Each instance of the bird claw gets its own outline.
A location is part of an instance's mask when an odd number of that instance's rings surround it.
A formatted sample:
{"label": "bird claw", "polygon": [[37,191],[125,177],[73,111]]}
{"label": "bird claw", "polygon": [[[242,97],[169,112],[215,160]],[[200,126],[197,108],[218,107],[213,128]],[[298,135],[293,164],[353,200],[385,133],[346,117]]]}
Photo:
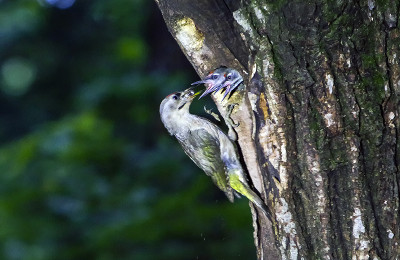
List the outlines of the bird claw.
{"label": "bird claw", "polygon": [[230,116],[235,106],[239,104],[237,103],[233,103],[235,104],[229,104],[228,107],[227,114],[226,118],[227,118],[229,124],[234,127],[237,127],[241,124],[239,123],[235,123],[231,117]]}
{"label": "bird claw", "polygon": [[230,117],[233,110],[236,105],[239,105],[236,103],[232,104],[229,104],[227,108],[227,112],[224,118],[225,120],[225,122],[228,127],[228,136],[232,141],[236,141],[238,138],[237,139],[237,134],[233,128],[236,127],[237,127],[241,124],[237,123],[235,123],[231,117]]}

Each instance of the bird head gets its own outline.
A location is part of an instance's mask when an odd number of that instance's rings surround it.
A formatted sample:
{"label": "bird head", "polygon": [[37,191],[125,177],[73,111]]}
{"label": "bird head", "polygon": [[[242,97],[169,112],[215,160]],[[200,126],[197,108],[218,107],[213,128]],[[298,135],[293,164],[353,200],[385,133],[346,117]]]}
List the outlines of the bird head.
{"label": "bird head", "polygon": [[165,97],[160,106],[160,114],[167,113],[178,113],[188,111],[190,105],[193,100],[200,92],[195,93],[193,89],[189,88],[181,92],[175,92]]}
{"label": "bird head", "polygon": [[167,129],[171,134],[175,134],[178,129],[178,124],[189,112],[189,107],[193,100],[200,92],[195,93],[191,87],[181,92],[175,92],[165,97],[160,106],[160,113],[161,119]]}
{"label": "bird head", "polygon": [[243,82],[243,78],[242,77],[239,73],[239,72],[233,69],[229,69],[229,70],[226,75],[226,80],[223,85],[223,87],[226,87],[231,86],[231,90],[232,89],[236,88],[239,84]]}
{"label": "bird head", "polygon": [[228,69],[226,76],[226,79],[222,86],[222,88],[225,88],[226,86],[226,90],[222,100],[226,99],[225,98],[229,93],[243,82],[243,79],[239,72],[233,69]]}
{"label": "bird head", "polygon": [[201,98],[206,95],[214,91],[220,87],[222,85],[226,78],[226,72],[227,68],[225,67],[220,67],[210,72],[203,80],[192,83],[191,85],[205,84],[206,85],[206,89],[202,95],[198,98]]}

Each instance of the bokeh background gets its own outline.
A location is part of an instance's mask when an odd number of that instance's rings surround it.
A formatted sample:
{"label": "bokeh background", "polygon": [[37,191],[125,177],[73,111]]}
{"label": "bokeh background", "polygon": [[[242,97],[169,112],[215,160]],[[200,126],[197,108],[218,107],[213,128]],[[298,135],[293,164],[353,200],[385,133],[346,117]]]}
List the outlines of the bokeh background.
{"label": "bokeh background", "polygon": [[[184,89],[199,78],[167,30],[156,4],[148,0],[0,0],[0,259],[256,259],[253,242],[251,218],[247,200],[241,199],[232,204],[190,160],[184,153],[175,139],[168,135],[159,118],[159,105],[162,99],[171,92]],[[201,114],[203,105],[212,106],[209,97],[195,102],[193,110]]]}

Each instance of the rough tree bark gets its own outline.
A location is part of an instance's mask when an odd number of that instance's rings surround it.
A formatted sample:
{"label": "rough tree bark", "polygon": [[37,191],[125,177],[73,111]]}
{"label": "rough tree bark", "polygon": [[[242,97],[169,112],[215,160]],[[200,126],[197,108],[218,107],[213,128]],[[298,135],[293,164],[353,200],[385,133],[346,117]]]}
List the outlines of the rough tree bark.
{"label": "rough tree bark", "polygon": [[236,68],[245,77],[245,86],[235,92],[230,99],[222,103],[218,97],[214,99],[221,113],[225,112],[227,103],[238,103],[231,117],[241,125],[237,129],[239,146],[252,182],[274,214],[272,222],[253,209],[254,234],[259,259],[398,259],[400,255],[399,239],[400,129],[399,111],[400,81],[400,41],[399,20],[400,3],[396,0],[377,0],[354,1],[347,0],[325,1],[199,0],[156,0],[170,31],[200,76],[221,65]]}

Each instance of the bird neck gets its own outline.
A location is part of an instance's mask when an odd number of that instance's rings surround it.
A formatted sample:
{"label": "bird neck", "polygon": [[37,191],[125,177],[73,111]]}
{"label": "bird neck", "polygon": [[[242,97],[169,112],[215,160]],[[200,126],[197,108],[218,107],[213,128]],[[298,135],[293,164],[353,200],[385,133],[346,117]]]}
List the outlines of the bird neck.
{"label": "bird neck", "polygon": [[166,119],[165,117],[165,125],[167,129],[171,135],[179,135],[177,134],[188,132],[191,126],[195,121],[196,119],[194,115],[190,114],[188,108],[183,107],[179,112],[171,114],[170,113]]}

